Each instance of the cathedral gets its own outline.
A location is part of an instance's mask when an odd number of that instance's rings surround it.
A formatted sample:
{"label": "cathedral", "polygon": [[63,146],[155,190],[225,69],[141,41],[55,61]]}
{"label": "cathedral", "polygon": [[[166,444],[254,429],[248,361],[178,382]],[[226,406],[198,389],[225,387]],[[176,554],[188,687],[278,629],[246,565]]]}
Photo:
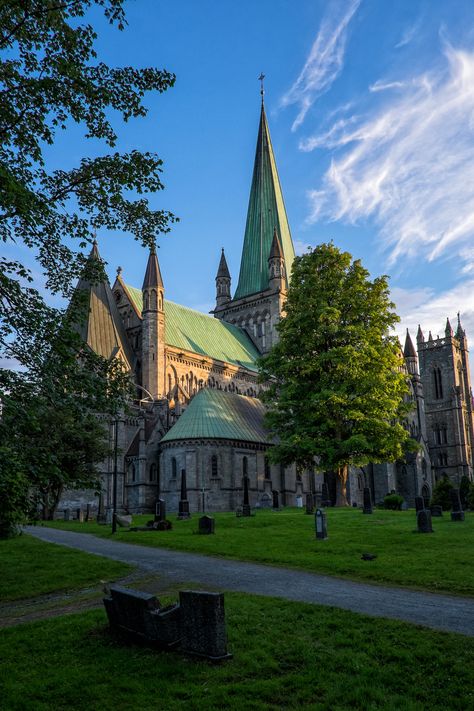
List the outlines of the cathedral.
{"label": "cathedral", "polygon": [[[168,511],[177,511],[184,472],[190,512],[233,511],[243,503],[243,481],[247,476],[250,503],[253,507],[301,505],[305,495],[319,489],[325,480],[331,500],[335,500],[335,480],[331,475],[272,464],[267,455],[271,446],[263,423],[264,408],[258,396],[263,386],[258,380],[257,359],[271,348],[277,338],[276,326],[284,314],[284,304],[295,254],[263,102],[263,93],[255,158],[238,281],[234,291],[224,252],[216,260],[216,303],[212,316],[166,300],[166,290],[156,251],[150,251],[141,288],[127,283],[126,274],[119,268],[114,285],[80,281],[77,288],[88,292],[89,313],[80,330],[86,344],[105,358],[119,358],[136,383],[137,399],[130,414],[117,418],[109,427],[110,448],[116,451],[101,467],[102,492],[98,500],[91,491],[69,492],[62,504],[72,507],[88,503],[110,513],[113,499],[113,470],[117,473],[116,508],[130,513],[154,512],[158,497],[165,500]],[[420,328],[417,338],[418,355],[408,331],[403,353],[410,384],[411,414],[406,424],[420,449],[399,462],[374,464],[350,472],[347,495],[350,504],[361,505],[364,486],[370,487],[375,503],[391,491],[399,492],[411,506],[417,494],[429,500],[435,481],[445,473],[457,484],[463,474],[473,478],[473,423],[467,340],[460,322],[455,333],[448,322],[443,338],[424,338]],[[100,259],[96,244],[90,258]]]}

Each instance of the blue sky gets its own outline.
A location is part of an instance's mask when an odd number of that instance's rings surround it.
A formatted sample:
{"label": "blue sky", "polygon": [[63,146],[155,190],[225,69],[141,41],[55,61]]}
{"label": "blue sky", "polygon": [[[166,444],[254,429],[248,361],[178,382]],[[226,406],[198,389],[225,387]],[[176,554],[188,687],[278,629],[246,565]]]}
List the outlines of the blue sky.
{"label": "blue sky", "polygon": [[[167,298],[207,312],[214,306],[214,279],[222,246],[236,287],[255,149],[260,105],[258,74],[265,72],[265,99],[271,134],[290,224],[297,251],[330,239],[362,260],[373,276],[388,272],[404,331],[405,326],[442,333],[447,315],[453,320],[459,309],[470,337],[474,337],[474,2],[438,0],[239,0],[175,0],[171,3],[139,0],[127,3],[129,27],[121,33],[108,27],[95,10],[99,56],[112,65],[163,66],[177,74],[176,86],[163,95],[147,96],[148,116],[119,128],[119,150],[155,150],[164,160],[165,191],[151,198],[152,205],[172,210],[182,221],[160,240],[159,255]],[[99,233],[99,248],[113,282],[116,266],[122,266],[125,281],[140,287],[148,255],[129,235]],[[61,134],[50,157],[55,166],[72,167],[83,155],[94,154],[100,148],[85,141],[76,126]]]}

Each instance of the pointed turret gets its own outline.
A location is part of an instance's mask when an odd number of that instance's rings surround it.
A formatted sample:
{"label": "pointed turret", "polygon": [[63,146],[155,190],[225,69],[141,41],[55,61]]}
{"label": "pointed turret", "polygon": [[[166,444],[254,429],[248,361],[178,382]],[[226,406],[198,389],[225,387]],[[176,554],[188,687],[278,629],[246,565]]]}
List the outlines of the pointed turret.
{"label": "pointed turret", "polygon": [[423,343],[425,339],[424,340],[424,335],[421,329],[421,325],[418,326],[417,337],[417,343]]}
{"label": "pointed turret", "polygon": [[164,287],[159,264],[154,246],[150,251],[142,288],[143,299],[142,318],[142,385],[156,400],[165,396],[165,325],[164,302]]}
{"label": "pointed turret", "polygon": [[218,309],[229,302],[231,299],[231,294],[230,290],[231,286],[231,278],[224,252],[223,247],[216,277],[216,309]]}
{"label": "pointed turret", "polygon": [[[268,287],[268,258],[272,246],[274,227],[277,229],[286,266],[286,274],[291,273],[291,267],[295,255],[272,146],[263,101],[262,101],[260,120],[252,182],[248,210],[238,285],[233,299],[238,299],[265,291]],[[285,275],[285,283],[287,286],[287,279]]]}
{"label": "pointed turret", "polygon": [[418,375],[418,362],[417,353],[414,347],[408,328],[407,328],[406,332],[406,336],[404,348],[403,353],[405,360],[408,372],[412,375]]}
{"label": "pointed turret", "polygon": [[448,338],[452,337],[454,334],[453,330],[450,323],[449,318],[447,318],[445,330],[445,336]]}
{"label": "pointed turret", "polygon": [[433,342],[433,338],[432,335],[431,330],[429,331],[428,342]]}
{"label": "pointed turret", "polygon": [[272,243],[268,260],[268,270],[269,274],[268,285],[273,290],[281,290],[285,289],[286,283],[285,262],[283,252],[278,235],[276,227],[274,229]]}
{"label": "pointed turret", "polygon": [[465,332],[463,328],[462,327],[460,319],[460,312],[458,312],[457,317],[457,324],[456,337],[461,340],[461,339],[465,337]]}

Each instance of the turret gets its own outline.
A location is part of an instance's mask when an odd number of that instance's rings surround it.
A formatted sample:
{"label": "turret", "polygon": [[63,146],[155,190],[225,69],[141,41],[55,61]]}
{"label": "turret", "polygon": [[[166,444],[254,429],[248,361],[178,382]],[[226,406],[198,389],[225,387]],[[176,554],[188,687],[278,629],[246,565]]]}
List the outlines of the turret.
{"label": "turret", "polygon": [[425,339],[424,340],[424,335],[421,329],[421,328],[420,324],[418,327],[417,336],[417,344],[423,343]]}
{"label": "turret", "polygon": [[227,264],[223,247],[216,277],[216,309],[217,309],[226,304],[231,300],[231,276]]}
{"label": "turret", "polygon": [[286,285],[286,277],[285,260],[276,227],[274,229],[272,242],[270,252],[268,259],[269,279],[269,287],[274,291],[281,291],[285,289]]}
{"label": "turret", "polygon": [[458,311],[457,318],[458,322],[457,324],[456,337],[460,340],[458,341],[462,342],[465,340],[465,332],[463,328],[462,327],[460,319],[460,314]]}
{"label": "turret", "polygon": [[445,330],[445,336],[448,338],[453,337],[454,333],[450,323],[449,318],[447,318]]}
{"label": "turret", "polygon": [[408,372],[412,375],[418,375],[418,361],[417,354],[410,336],[408,328],[407,327],[405,343],[403,353],[407,368]]}
{"label": "turret", "polygon": [[165,325],[164,302],[164,287],[156,251],[153,246],[150,252],[142,288],[143,298],[142,321],[142,387],[155,399],[159,399],[165,396]]}

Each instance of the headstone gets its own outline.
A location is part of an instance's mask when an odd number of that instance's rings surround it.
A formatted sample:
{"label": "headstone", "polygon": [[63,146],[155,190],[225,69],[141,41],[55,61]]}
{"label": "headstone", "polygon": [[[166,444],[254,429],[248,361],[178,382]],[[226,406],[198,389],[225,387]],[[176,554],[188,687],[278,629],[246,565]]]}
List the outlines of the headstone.
{"label": "headstone", "polygon": [[321,506],[323,507],[327,507],[331,505],[331,501],[329,495],[329,490],[328,486],[326,482],[323,482],[322,487],[322,495]]}
{"label": "headstone", "polygon": [[322,540],[326,540],[328,538],[327,531],[327,516],[326,512],[321,509],[317,509],[315,515],[315,525],[316,539]]}
{"label": "headstone", "polygon": [[297,495],[295,500],[297,509],[298,508],[303,508],[303,498],[301,495]]}
{"label": "headstone", "polygon": [[246,517],[251,516],[251,510],[249,502],[249,490],[248,486],[249,484],[249,480],[248,476],[243,476],[243,499],[242,512],[242,516]]}
{"label": "headstone", "polygon": [[423,533],[429,533],[433,532],[431,518],[431,512],[427,509],[423,509],[417,512],[417,520],[418,532]]}
{"label": "headstone", "polygon": [[64,509],[64,521],[69,521],[70,519],[70,509]]}
{"label": "headstone", "polygon": [[100,492],[99,497],[98,509],[97,518],[97,523],[102,525],[106,524],[106,516],[104,508],[104,501],[103,494],[104,493]]}
{"label": "headstone", "polygon": [[131,526],[132,522],[132,516],[130,515],[126,515],[116,514],[116,521],[118,525],[118,526],[127,528]]}
{"label": "headstone", "polygon": [[111,525],[112,524],[113,514],[113,509],[110,507],[106,509],[106,523],[107,525]]}
{"label": "headstone", "polygon": [[363,492],[363,514],[372,514],[373,512],[371,494],[370,488],[368,487],[364,487]]}
{"label": "headstone", "polygon": [[224,598],[223,593],[217,593],[197,591],[180,591],[179,597],[181,616],[181,649],[186,653],[199,656],[214,661],[228,660],[231,656],[227,651],[227,641],[225,621]]}
{"label": "headstone", "polygon": [[78,508],[77,511],[77,518],[80,523],[83,523],[84,521],[84,511],[80,508]]}
{"label": "headstone", "polygon": [[430,509],[432,517],[442,517],[443,513],[441,505],[434,505],[430,507]]}
{"label": "headstone", "polygon": [[425,503],[423,497],[419,496],[415,496],[415,505],[416,511],[417,513],[425,508]]}
{"label": "headstone", "polygon": [[271,508],[272,506],[272,497],[270,493],[266,492],[264,492],[261,497],[259,503],[260,507],[263,508]]}
{"label": "headstone", "polygon": [[181,496],[180,500],[178,504],[178,519],[181,520],[190,518],[189,507],[189,502],[187,499],[186,471],[186,470],[182,468],[181,473]]}
{"label": "headstone", "polygon": [[86,522],[90,521],[91,519],[91,506],[89,502],[86,506],[85,521]]}
{"label": "headstone", "polygon": [[462,506],[459,491],[459,489],[454,488],[450,490],[450,494],[452,506],[451,519],[453,521],[464,521],[465,519],[464,511],[462,510]]}
{"label": "headstone", "polygon": [[209,516],[205,515],[199,519],[199,528],[198,530],[200,534],[215,534],[215,519]]}
{"label": "headstone", "polygon": [[273,490],[272,493],[272,508],[275,509],[279,509],[279,493],[277,490]]}
{"label": "headstone", "polygon": [[166,500],[159,498],[155,506],[155,522],[167,520],[166,519],[166,506],[165,501]]}
{"label": "headstone", "polygon": [[404,511],[408,510],[409,506],[407,501],[403,501],[403,503],[401,505],[401,510]]}
{"label": "headstone", "polygon": [[314,513],[314,496],[311,492],[306,495],[306,514],[311,515]]}

